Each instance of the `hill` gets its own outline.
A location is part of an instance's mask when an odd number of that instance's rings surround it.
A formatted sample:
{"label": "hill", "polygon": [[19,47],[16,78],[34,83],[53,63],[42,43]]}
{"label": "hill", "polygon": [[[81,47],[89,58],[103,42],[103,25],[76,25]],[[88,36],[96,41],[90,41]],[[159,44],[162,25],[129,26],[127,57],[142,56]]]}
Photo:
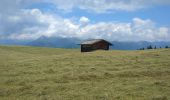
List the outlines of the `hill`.
{"label": "hill", "polygon": [[47,48],[34,47],[6,46],[0,46],[0,99],[3,100],[64,100],[169,100],[170,98],[170,49],[145,50],[143,51],[121,51],[117,50],[105,51],[98,51],[86,53],[82,53],[77,49],[69,49]]}

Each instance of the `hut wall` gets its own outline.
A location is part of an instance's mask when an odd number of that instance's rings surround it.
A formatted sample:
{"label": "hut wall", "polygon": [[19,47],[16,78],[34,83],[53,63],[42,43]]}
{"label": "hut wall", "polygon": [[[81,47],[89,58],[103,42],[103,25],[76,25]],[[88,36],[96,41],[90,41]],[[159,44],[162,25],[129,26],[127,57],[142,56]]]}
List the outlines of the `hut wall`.
{"label": "hut wall", "polygon": [[81,45],[81,52],[88,52],[93,50],[92,47],[92,45]]}
{"label": "hut wall", "polygon": [[102,41],[92,44],[82,44],[81,47],[81,52],[89,52],[95,50],[109,50],[109,43],[108,43],[104,41]]}
{"label": "hut wall", "polygon": [[104,50],[108,50],[109,48],[109,44],[103,41],[99,42],[95,44],[92,45],[92,49],[95,50],[99,49]]}

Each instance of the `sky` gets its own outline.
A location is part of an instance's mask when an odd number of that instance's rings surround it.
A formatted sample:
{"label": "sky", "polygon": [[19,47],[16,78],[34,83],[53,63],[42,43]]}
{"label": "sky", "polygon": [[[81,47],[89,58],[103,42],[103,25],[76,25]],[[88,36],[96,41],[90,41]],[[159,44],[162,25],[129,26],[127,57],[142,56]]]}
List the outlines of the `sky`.
{"label": "sky", "polygon": [[70,38],[74,37],[82,39],[96,38],[96,39],[100,38],[105,39],[112,41],[170,41],[170,0],[0,0],[0,39],[8,39],[29,40],[33,40],[38,38],[42,36],[51,37],[63,37]]}

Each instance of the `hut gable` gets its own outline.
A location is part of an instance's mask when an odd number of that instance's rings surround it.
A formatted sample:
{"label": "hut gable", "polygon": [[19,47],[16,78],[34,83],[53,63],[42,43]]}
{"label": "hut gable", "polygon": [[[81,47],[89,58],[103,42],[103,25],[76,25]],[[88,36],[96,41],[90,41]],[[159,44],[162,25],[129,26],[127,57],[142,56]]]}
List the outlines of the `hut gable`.
{"label": "hut gable", "polygon": [[101,39],[90,39],[92,40],[87,40],[83,42],[79,45],[81,45],[81,52],[88,52],[96,50],[109,50],[109,46],[112,45],[111,43],[105,40]]}

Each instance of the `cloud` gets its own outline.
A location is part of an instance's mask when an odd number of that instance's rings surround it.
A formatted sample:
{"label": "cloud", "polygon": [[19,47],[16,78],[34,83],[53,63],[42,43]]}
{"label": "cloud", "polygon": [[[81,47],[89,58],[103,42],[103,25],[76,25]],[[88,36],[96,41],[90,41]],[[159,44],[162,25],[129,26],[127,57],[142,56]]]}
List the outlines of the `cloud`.
{"label": "cloud", "polygon": [[162,5],[170,5],[170,0],[1,0],[0,3],[0,12],[3,13],[15,12],[16,10],[26,8],[33,4],[40,3],[49,3],[57,6],[55,7],[61,10],[61,9],[67,11],[71,11],[75,8],[77,8],[92,12],[97,13],[104,13],[114,11],[120,11],[118,10],[127,11],[133,11],[145,8],[157,6]]}
{"label": "cloud", "polygon": [[9,14],[5,15],[7,14],[2,15],[0,20],[2,25],[0,27],[0,34],[8,35],[13,34],[29,33],[32,34],[36,31],[37,33],[37,30],[43,30],[48,26],[46,22],[42,20],[39,20],[39,17],[42,17],[41,11],[37,10],[39,9],[34,9],[32,10],[21,10],[18,12],[11,14]]}
{"label": "cloud", "polygon": [[145,20],[138,18],[133,18],[131,22],[127,23],[117,22],[118,23],[112,22],[107,22],[89,23],[90,19],[84,16],[82,18],[81,16],[79,20],[73,20],[65,18],[55,15],[41,12],[39,9],[28,9],[24,10],[21,10],[20,13],[9,16],[4,16],[3,19],[3,26],[0,26],[0,29],[1,35],[14,39],[35,39],[41,36],[45,36],[50,37],[54,36],[59,37],[75,37],[84,39],[91,38],[102,38],[107,39],[113,41],[162,41],[160,40],[170,41],[170,32],[169,28],[165,27],[157,27],[155,22],[149,19],[145,19]]}
{"label": "cloud", "polygon": [[1,0],[0,3],[0,13],[2,14],[6,13],[4,14],[14,13],[20,9],[26,8],[28,6],[34,3],[37,3],[41,1],[39,0]]}
{"label": "cloud", "polygon": [[163,40],[161,41],[166,40],[170,40],[170,29],[166,27],[156,27],[155,23],[149,19],[143,20],[138,18],[134,18],[133,20],[132,29],[133,33],[139,34],[138,35],[138,37],[142,40],[149,40],[147,41],[151,40],[149,41],[160,40],[160,41]]}
{"label": "cloud", "polygon": [[95,12],[100,13],[102,13],[114,10],[115,10],[132,11],[144,8],[160,5],[166,5],[170,4],[170,1],[168,0],[63,0],[65,1],[61,0],[51,0],[50,2],[54,4],[59,8],[57,9],[70,10],[74,8],[78,8],[86,10]]}
{"label": "cloud", "polygon": [[[90,19],[85,16],[80,17],[78,20],[74,20],[67,18],[63,18],[55,14],[43,12],[39,9],[29,9],[26,7],[33,3],[44,2],[49,2],[45,0],[8,0],[0,0],[0,24],[1,22],[0,31],[0,38],[24,39],[35,39],[43,35],[49,37],[53,36],[62,37],[75,37],[87,39],[88,38],[102,38],[110,40],[123,41],[148,41],[165,40],[170,41],[170,29],[167,27],[158,27],[155,22],[149,19],[134,18],[129,22],[116,22],[118,23],[112,22],[104,22],[90,23]],[[106,12],[109,10],[135,10],[139,8],[148,7],[151,5],[160,5],[169,4],[169,0],[152,0],[148,1],[140,0],[99,0],[84,0],[74,0],[70,1],[52,0],[51,2],[55,4],[59,9],[71,10],[76,7],[81,9],[90,10],[96,12]]]}
{"label": "cloud", "polygon": [[0,26],[0,30],[1,38],[3,33],[3,37],[6,37],[14,39],[35,39],[43,35],[48,37],[53,36],[65,37],[66,36],[74,36],[74,34],[79,27],[79,25],[75,25],[71,20],[62,18],[56,15],[51,14],[43,13],[38,9],[24,9],[26,10],[22,10],[16,14],[8,15],[3,15],[1,19],[2,21],[3,26]]}
{"label": "cloud", "polygon": [[84,16],[82,17],[81,17],[79,21],[82,26],[87,26],[85,25],[89,24],[90,20],[86,17]]}

